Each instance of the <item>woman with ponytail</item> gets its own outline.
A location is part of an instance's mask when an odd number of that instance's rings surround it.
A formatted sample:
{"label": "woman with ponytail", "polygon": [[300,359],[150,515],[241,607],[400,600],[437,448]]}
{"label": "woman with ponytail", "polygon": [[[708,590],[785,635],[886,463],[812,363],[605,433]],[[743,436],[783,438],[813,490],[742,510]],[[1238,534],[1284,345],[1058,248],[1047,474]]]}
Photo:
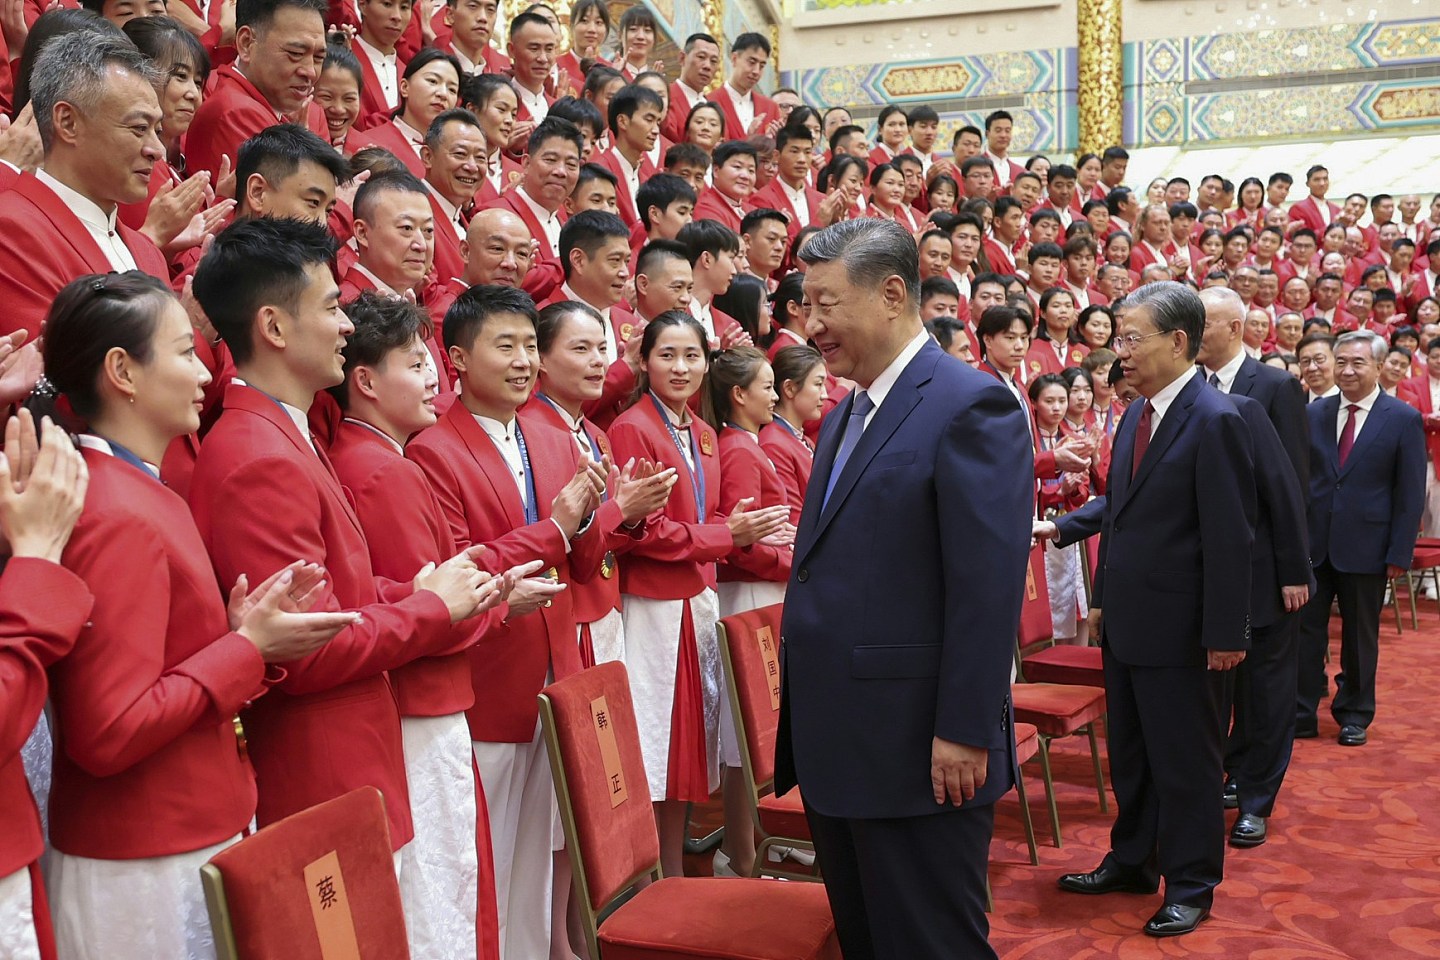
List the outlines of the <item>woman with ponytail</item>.
{"label": "woman with ponytail", "polygon": [[807,427],[820,421],[826,397],[827,371],[821,354],[811,346],[787,346],[775,353],[771,360],[777,397],[772,422],[762,428],[759,435],[760,446],[769,458],[785,490],[785,498],[790,508],[790,524],[798,526],[813,463],[814,447],[805,434]]}
{"label": "woman with ponytail", "polygon": [[61,560],[94,595],[93,611],[73,650],[49,670],[55,725],[54,781],[50,798],[50,837],[54,852],[47,881],[59,954],[68,960],[215,957],[213,938],[199,881],[198,867],[250,827],[257,797],[237,712],[267,690],[267,663],[290,660],[318,648],[355,617],[348,613],[303,613],[321,592],[323,570],[297,561],[252,591],[242,577],[225,601],[186,503],[160,481],[158,464],[172,440],[197,430],[207,372],[195,354],[195,335],[183,306],[158,279],[133,272],[80,277],[59,292],[47,315],[44,360],[52,400],[75,424],[90,479],[82,514]]}
{"label": "woman with ponytail", "polygon": [[625,648],[645,764],[660,837],[662,867],[667,876],[682,876],[687,802],[707,800],[717,785],[719,769],[720,667],[715,628],[718,615],[715,564],[739,548],[749,547],[779,530],[789,511],[784,507],[754,508],[742,502],[729,514],[720,513],[721,471],[716,433],[709,425],[691,415],[689,402],[702,388],[707,366],[707,333],[687,311],[667,311],[650,320],[642,335],[638,401],[608,428],[616,462],[647,461],[675,470],[679,478],[663,510],[649,516],[643,538],[629,552],[620,570]]}

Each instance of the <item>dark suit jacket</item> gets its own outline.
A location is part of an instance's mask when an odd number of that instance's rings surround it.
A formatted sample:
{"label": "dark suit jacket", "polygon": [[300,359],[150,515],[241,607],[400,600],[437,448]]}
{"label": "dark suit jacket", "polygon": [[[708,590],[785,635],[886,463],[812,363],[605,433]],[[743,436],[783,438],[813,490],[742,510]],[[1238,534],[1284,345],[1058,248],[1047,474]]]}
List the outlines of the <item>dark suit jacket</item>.
{"label": "dark suit jacket", "polygon": [[1116,432],[1091,603],[1104,610],[1103,641],[1121,663],[1136,666],[1203,666],[1207,650],[1243,650],[1249,647],[1250,566],[1256,511],[1254,455],[1250,432],[1234,405],[1197,375],[1183,387],[1164,415],[1132,480],[1131,472],[1137,427],[1145,404],[1131,404]]}
{"label": "dark suit jacket", "polygon": [[1309,471],[1309,430],[1305,415],[1305,398],[1300,382],[1286,371],[1265,365],[1247,356],[1243,361],[1230,390],[1230,394],[1248,397],[1260,404],[1269,418],[1300,482],[1302,495],[1308,495]]}
{"label": "dark suit jacket", "polygon": [[1328,559],[1335,570],[1346,573],[1383,574],[1387,564],[1409,569],[1425,499],[1426,451],[1421,418],[1417,410],[1381,392],[1366,418],[1344,467],[1339,466],[1337,432],[1339,406],[1344,396],[1338,395],[1311,403],[1307,409],[1311,440],[1311,461],[1309,522],[1312,561],[1316,566]]}
{"label": "dark suit jacket", "polygon": [[929,778],[933,737],[989,749],[988,779],[970,805],[991,804],[1011,787],[1014,774],[1009,681],[1027,562],[1033,485],[1032,454],[1024,415],[1007,388],[948,356],[931,341],[911,360],[875,414],[841,474],[827,504],[821,504],[853,398],[841,402],[822,430],[796,541],[783,621],[783,697],[777,745],[777,792],[799,782],[808,804],[825,815],[849,818],[908,817],[938,813]]}

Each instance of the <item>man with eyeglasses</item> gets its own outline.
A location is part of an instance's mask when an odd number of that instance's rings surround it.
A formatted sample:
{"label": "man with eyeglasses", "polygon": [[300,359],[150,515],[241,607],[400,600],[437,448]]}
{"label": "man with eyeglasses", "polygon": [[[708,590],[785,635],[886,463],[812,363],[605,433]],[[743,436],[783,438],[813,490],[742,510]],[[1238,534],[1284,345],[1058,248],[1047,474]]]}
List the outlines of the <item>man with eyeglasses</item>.
{"label": "man with eyeglasses", "polygon": [[1315,331],[1302,338],[1297,346],[1297,356],[1301,371],[1301,377],[1307,391],[1306,399],[1307,403],[1333,396],[1339,392],[1334,375],[1334,356],[1335,338],[1326,333]]}
{"label": "man with eyeglasses", "polygon": [[1094,871],[1061,876],[1060,888],[1080,894],[1154,893],[1165,878],[1164,904],[1143,927],[1148,936],[1165,937],[1190,933],[1207,917],[1224,869],[1225,822],[1221,796],[1213,789],[1223,773],[1221,723],[1223,674],[1243,661],[1250,643],[1251,553],[1256,521],[1256,480],[1250,429],[1233,403],[1205,384],[1195,365],[1205,327],[1205,307],[1195,292],[1177,282],[1158,282],[1139,289],[1121,304],[1113,346],[1126,379],[1144,399],[1129,406],[1116,433],[1106,498],[1053,522],[1035,523],[1035,535],[1068,544],[1100,531],[1101,538],[1092,605],[1092,634],[1102,637],[1112,779],[1118,806],[1109,853]]}

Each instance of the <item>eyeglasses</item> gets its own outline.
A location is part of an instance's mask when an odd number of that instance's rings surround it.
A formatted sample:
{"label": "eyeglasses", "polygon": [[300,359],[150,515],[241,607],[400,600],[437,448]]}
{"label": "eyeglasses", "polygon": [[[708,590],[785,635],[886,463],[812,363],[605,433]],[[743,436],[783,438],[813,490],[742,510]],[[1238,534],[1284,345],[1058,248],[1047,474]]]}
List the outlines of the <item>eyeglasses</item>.
{"label": "eyeglasses", "polygon": [[1137,335],[1117,336],[1111,342],[1111,349],[1118,353],[1123,350],[1127,353],[1134,350],[1142,341],[1159,336],[1166,335],[1170,331],[1157,331],[1157,332],[1145,335]]}

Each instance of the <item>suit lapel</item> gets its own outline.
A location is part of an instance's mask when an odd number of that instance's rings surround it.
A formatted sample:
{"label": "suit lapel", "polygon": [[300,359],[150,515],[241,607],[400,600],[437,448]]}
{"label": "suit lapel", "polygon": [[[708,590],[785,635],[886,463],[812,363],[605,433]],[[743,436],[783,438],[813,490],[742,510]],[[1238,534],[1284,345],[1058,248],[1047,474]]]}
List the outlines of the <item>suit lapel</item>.
{"label": "suit lapel", "polygon": [[32,174],[26,173],[17,180],[14,191],[26,197],[54,225],[56,233],[68,243],[90,271],[96,273],[109,273],[112,269],[110,263],[86,227],[55,192]]}
{"label": "suit lapel", "polygon": [[1338,413],[1340,396],[1338,395],[1318,402],[1325,404],[1322,409],[1321,416],[1323,428],[1320,443],[1330,463],[1331,469],[1338,475],[1339,471],[1338,452]]}
{"label": "suit lapel", "polygon": [[[1381,392],[1369,411],[1344,465],[1339,467],[1338,476],[1344,477],[1355,465],[1363,460],[1367,450],[1377,439],[1384,430],[1390,414],[1389,406],[1385,401],[1393,399]],[[1336,406],[1335,421],[1338,425],[1338,411],[1339,407],[1338,402]],[[1328,434],[1333,437],[1336,432],[1332,429]],[[1337,444],[1337,466],[1338,464],[1338,442]]]}
{"label": "suit lapel", "polygon": [[447,414],[470,455],[490,485],[497,502],[501,504],[506,514],[507,522],[513,530],[525,526],[524,504],[512,480],[503,491],[496,484],[496,475],[502,475],[509,479],[510,473],[509,468],[494,443],[458,398]]}
{"label": "suit lapel", "polygon": [[1244,396],[1252,397],[1256,378],[1256,368],[1258,364],[1252,359],[1248,357],[1243,360],[1236,377],[1232,383],[1230,393]]}
{"label": "suit lapel", "polygon": [[1126,501],[1140,487],[1176,437],[1190,414],[1190,409],[1203,385],[1203,378],[1197,374],[1183,388],[1164,414],[1159,425],[1146,449],[1132,482],[1128,487]]}

